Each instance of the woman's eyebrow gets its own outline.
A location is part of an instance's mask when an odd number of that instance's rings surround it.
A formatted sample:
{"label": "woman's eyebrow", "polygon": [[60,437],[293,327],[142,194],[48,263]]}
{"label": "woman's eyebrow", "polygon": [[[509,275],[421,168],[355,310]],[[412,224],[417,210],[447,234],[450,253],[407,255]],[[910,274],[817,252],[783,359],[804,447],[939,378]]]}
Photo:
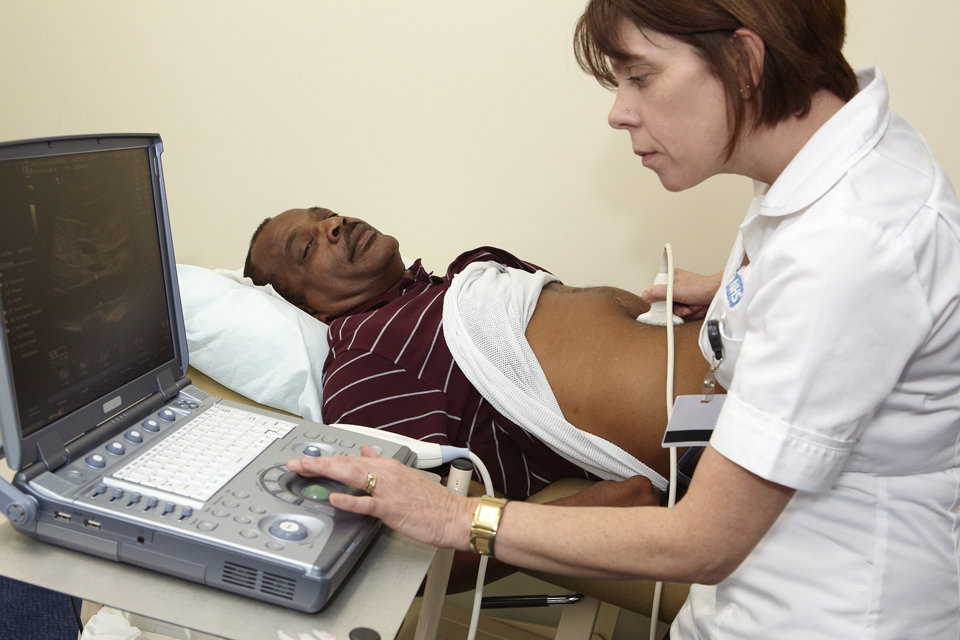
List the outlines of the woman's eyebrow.
{"label": "woman's eyebrow", "polygon": [[625,69],[635,66],[642,65],[650,66],[652,63],[649,57],[644,55],[631,55],[630,57],[617,61],[620,66]]}

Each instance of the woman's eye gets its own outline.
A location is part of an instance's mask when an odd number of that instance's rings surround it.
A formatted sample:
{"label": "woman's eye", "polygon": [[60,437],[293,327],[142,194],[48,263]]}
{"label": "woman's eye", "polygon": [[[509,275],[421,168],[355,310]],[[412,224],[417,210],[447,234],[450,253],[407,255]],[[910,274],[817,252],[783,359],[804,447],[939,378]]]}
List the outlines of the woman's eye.
{"label": "woman's eye", "polygon": [[306,259],[310,246],[314,243],[311,239],[304,247],[302,257],[304,259]]}
{"label": "woman's eye", "polygon": [[631,82],[640,87],[646,86],[647,76],[632,76],[627,79]]}

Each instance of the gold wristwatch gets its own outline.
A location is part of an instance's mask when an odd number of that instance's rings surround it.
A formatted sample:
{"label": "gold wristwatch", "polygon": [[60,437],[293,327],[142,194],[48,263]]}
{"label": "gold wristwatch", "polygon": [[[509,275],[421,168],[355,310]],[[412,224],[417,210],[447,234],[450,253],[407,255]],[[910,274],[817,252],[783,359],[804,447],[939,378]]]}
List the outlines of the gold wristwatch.
{"label": "gold wristwatch", "polygon": [[500,519],[507,500],[489,496],[482,496],[475,512],[471,526],[470,541],[470,550],[481,555],[494,555],[494,543]]}

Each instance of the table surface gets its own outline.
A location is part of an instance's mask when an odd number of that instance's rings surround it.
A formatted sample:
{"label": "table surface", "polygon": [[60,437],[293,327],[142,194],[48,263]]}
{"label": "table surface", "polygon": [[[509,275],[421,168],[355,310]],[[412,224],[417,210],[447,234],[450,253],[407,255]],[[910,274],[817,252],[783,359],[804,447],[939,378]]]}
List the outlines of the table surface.
{"label": "table surface", "polygon": [[[39,541],[16,531],[5,518],[0,517],[0,575],[162,621],[233,640],[296,640],[302,637],[320,637],[314,632],[326,632],[341,640],[347,640],[352,629],[362,627],[373,629],[384,640],[393,640],[437,550],[384,528],[351,575],[323,610],[315,614],[302,613],[130,565],[113,562]],[[14,473],[0,460],[0,475],[9,481]]]}

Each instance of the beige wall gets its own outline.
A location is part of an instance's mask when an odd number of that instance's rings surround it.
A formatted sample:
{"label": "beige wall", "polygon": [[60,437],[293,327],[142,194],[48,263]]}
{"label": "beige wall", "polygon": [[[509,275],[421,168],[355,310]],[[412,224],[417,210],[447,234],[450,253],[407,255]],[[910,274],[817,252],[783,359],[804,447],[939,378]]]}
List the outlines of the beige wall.
{"label": "beige wall", "polygon": [[[751,192],[747,179],[721,176],[683,194],[668,194],[632,154],[627,136],[606,127],[612,96],[579,71],[572,57],[571,32],[585,0],[520,0],[372,2],[258,1],[0,0],[0,140],[99,132],[159,132],[165,141],[164,166],[178,261],[210,267],[240,267],[250,232],[263,217],[293,206],[323,205],[367,220],[401,240],[405,256],[421,256],[439,273],[460,251],[486,243],[501,246],[551,269],[570,284],[614,284],[639,292],[653,279],[663,242],[672,242],[678,265],[706,272],[721,268]],[[855,67],[879,64],[889,79],[893,105],[925,135],[952,177],[960,181],[960,49],[954,44],[960,23],[958,0],[850,0],[848,57]]]}

